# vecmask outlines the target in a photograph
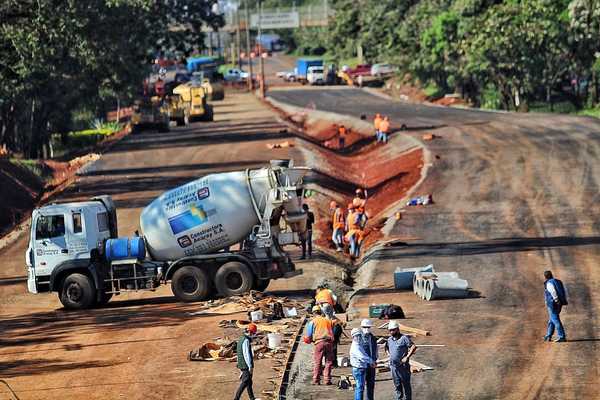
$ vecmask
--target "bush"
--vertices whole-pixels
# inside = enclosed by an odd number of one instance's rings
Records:
[[[500,109],[502,105],[502,100],[501,95],[497,89],[492,85],[487,85],[482,92],[481,97],[481,108],[486,109]]]
[[[434,99],[442,97],[444,94],[443,90],[436,85],[435,83],[431,82],[424,88],[424,92],[427,97],[430,98]]]

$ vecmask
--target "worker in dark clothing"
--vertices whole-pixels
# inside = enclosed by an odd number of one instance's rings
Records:
[[[308,244],[308,258],[312,258],[312,226],[315,221],[314,214],[309,210],[309,206],[307,204],[303,204],[302,208],[307,215],[307,219],[306,232],[300,235],[301,244],[302,250],[302,254],[301,259],[306,259],[306,254],[307,246]]]
[[[257,400],[254,395],[252,387],[252,380],[254,364],[251,343],[253,338],[257,331],[257,325],[250,323],[242,336],[237,343],[237,366],[240,371],[240,384],[235,395],[235,400],[240,400],[242,394],[246,389],[250,400]]]
[[[416,350],[416,346],[412,342],[409,337],[400,333],[398,322],[391,320],[388,327],[390,335],[386,342],[385,347],[386,351],[390,356],[390,368],[395,388],[396,396],[396,400],[412,400],[412,393],[410,379],[411,375],[410,366],[410,358]]]
[[[549,319],[547,327],[547,332],[543,339],[546,341],[550,341],[556,328],[558,337],[553,342],[566,342],[566,334],[561,320],[560,319],[560,313],[563,306],[568,304],[565,290],[561,281],[554,278],[551,271],[545,271],[544,274],[545,279],[544,288],[545,301],[549,315]]]

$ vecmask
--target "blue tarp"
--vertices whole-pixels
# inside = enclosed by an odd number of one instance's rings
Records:
[[[190,72],[194,72],[198,70],[200,66],[208,64],[216,64],[216,59],[213,57],[197,57],[193,58],[188,58],[187,61],[187,70]]]

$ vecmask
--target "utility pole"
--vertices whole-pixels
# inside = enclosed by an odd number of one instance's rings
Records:
[[[262,13],[263,7],[262,0],[259,0],[259,6],[258,29],[258,35],[259,41],[258,39],[259,44],[258,49],[259,49],[260,65],[260,94],[261,98],[264,98],[266,89],[265,86],[264,63],[263,55],[262,54],[263,50],[262,43],[262,32],[261,28],[262,22]]]
[[[249,27],[250,21],[248,9],[248,1],[250,0],[245,0],[245,6],[246,28],[246,48],[248,60],[249,68],[249,72],[248,87],[251,92],[253,89],[253,82],[252,78],[253,74],[252,59],[250,55],[251,54],[250,45],[250,31]]]
[[[236,41],[237,55],[237,59],[238,69],[242,70],[241,69],[242,67],[240,55],[241,51],[240,42],[240,27],[239,10],[240,4],[238,4],[236,8]]]

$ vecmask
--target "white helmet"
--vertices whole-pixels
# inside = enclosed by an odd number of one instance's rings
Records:
[[[388,330],[397,329],[399,329],[399,325],[397,321],[393,320],[389,322],[388,326]]]
[[[371,320],[369,319],[363,319],[361,323],[361,327],[366,327],[370,328],[373,327],[373,324]]]
[[[361,335],[361,331],[360,328],[353,328],[351,331],[351,337],[358,336],[356,335]]]

